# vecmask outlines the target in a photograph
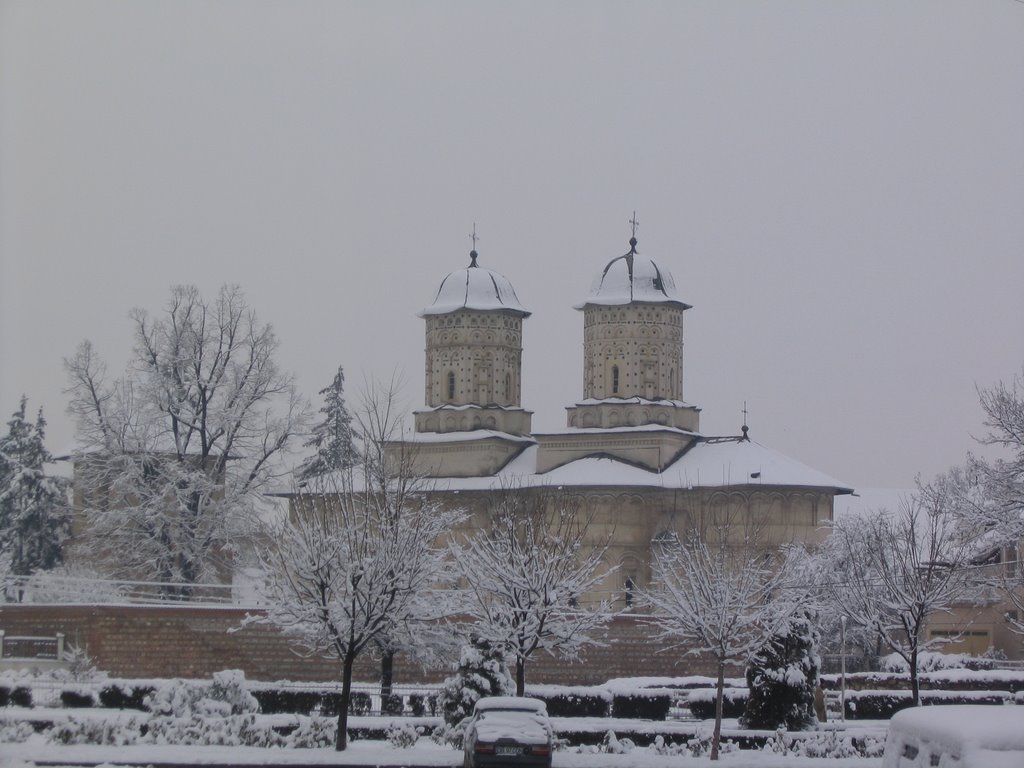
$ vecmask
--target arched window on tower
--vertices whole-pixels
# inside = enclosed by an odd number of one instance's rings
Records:
[[[449,371],[447,375],[447,400],[454,400],[455,396],[455,376],[454,371]]]
[[[512,392],[511,375],[509,372],[506,372],[505,377],[505,396],[508,403],[511,404],[513,400]]]
[[[618,394],[619,392],[620,376],[619,367],[616,365],[612,365],[612,384],[611,388],[612,394]]]

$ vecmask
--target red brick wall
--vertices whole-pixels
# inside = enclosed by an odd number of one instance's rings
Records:
[[[250,680],[328,681],[338,679],[340,668],[335,660],[300,657],[277,629],[264,625],[240,626],[247,612],[239,608],[179,606],[158,607],[110,605],[78,606],[1,605],[0,628],[8,635],[51,635],[63,631],[68,646],[83,647],[99,669],[119,678],[178,677],[206,678],[216,671],[229,668],[242,669]],[[653,629],[629,617],[616,618],[608,627],[604,646],[587,648],[584,659],[571,663],[538,654],[527,665],[527,683],[596,684],[615,677],[710,674],[710,667],[677,651],[664,651],[664,644],[653,641]],[[395,683],[441,681],[451,669],[423,670],[419,665],[396,658]],[[367,657],[357,666],[356,679],[370,681],[378,678],[375,660]]]

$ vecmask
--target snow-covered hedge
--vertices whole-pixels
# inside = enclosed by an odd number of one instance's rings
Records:
[[[32,707],[32,693],[30,688],[26,686],[8,686],[0,685],[0,707],[13,706],[28,707]]]
[[[697,720],[714,719],[716,707],[716,689],[695,689],[688,694],[687,701],[692,714]],[[723,688],[723,717],[730,718],[737,718],[743,714],[749,695],[748,688]]]
[[[868,720],[889,719],[897,712],[912,706],[912,695],[911,691],[864,690],[866,691],[846,691],[846,718],[853,720]],[[983,704],[998,705],[1014,704],[1014,695],[1007,691],[921,691],[921,705]]]

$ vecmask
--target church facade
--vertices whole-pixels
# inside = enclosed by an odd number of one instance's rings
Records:
[[[612,576],[593,599],[605,599],[618,609],[631,605],[631,589],[650,583],[651,544],[667,535],[681,534],[698,519],[759,520],[765,549],[794,541],[818,542],[832,518],[835,496],[853,493],[849,486],[750,439],[745,425],[740,435],[711,436],[700,432],[700,409],[684,400],[684,313],[692,307],[679,297],[671,272],[640,253],[634,232],[628,252],[599,267],[589,292],[578,305],[584,328],[582,392],[579,400],[567,406],[566,428],[549,434],[531,431],[532,414],[521,401],[522,325],[531,316],[504,275],[480,265],[478,253],[472,250],[469,265],[444,276],[431,304],[419,312],[426,325],[424,406],[415,412],[415,433],[400,446],[411,451],[431,493],[470,512],[466,531],[483,524],[491,491],[512,486],[526,492],[563,494],[593,515],[591,538],[596,543],[609,543],[605,559]]]

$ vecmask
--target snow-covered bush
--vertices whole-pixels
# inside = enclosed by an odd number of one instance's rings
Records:
[[[504,650],[481,638],[474,638],[471,644],[463,646],[455,675],[446,679],[438,696],[438,704],[445,721],[449,726],[454,726],[471,713],[478,699],[488,696],[511,695],[516,690],[506,663]]]
[[[712,737],[709,735],[699,735],[691,739],[686,746],[691,757],[700,757],[709,755],[712,747]],[[729,740],[722,740],[719,746],[720,755],[739,751],[739,747],[733,742]]]
[[[750,693],[740,723],[741,727],[762,730],[781,728],[789,730],[803,730],[813,727],[817,721],[814,709],[814,694],[818,681],[820,663],[817,651],[818,635],[809,612],[800,612],[792,617],[784,628],[773,636],[754,656],[746,672],[747,685]]]
[[[416,744],[422,732],[422,728],[418,728],[408,723],[392,723],[388,728],[386,732],[386,737],[388,741],[393,747],[400,748],[410,748]]]
[[[660,734],[655,737],[653,744],[649,747],[656,755],[670,756],[689,755],[690,753],[685,744],[680,744],[666,743],[664,737]]]
[[[325,748],[334,746],[337,729],[337,720],[332,717],[312,716],[308,718],[300,718],[300,726],[283,738],[284,746],[292,748]]]
[[[601,747],[601,751],[608,754],[627,754],[633,751],[635,746],[633,741],[627,738],[618,739],[614,731],[610,730],[605,735]]]
[[[694,718],[701,720],[711,719],[715,718],[716,700],[716,689],[695,689],[687,695],[687,703]],[[746,688],[727,688],[723,688],[723,717],[727,718],[738,717],[743,713],[749,693]]]
[[[923,673],[951,669],[987,670],[993,668],[993,661],[999,658],[1000,653],[990,652],[983,656],[978,657],[963,653],[949,654],[934,652],[922,652],[918,657],[918,670]],[[879,664],[882,672],[905,673],[909,671],[909,664],[895,652],[881,658]]]
[[[144,702],[147,709],[155,715],[179,717],[197,716],[204,717],[225,717],[259,712],[258,701],[246,690],[244,673],[239,670],[225,670],[213,674],[212,684],[181,680],[174,680],[168,685],[156,689]]]
[[[89,744],[111,746],[120,746],[136,744],[140,738],[140,726],[134,717],[126,721],[90,720],[71,720],[57,724],[46,733],[47,742],[55,744],[70,745]]]
[[[454,725],[450,725],[443,723],[434,728],[431,734],[431,740],[440,745],[449,747],[456,750],[463,750],[463,745],[465,728],[463,723],[458,723]]]
[[[11,722],[0,722],[0,743],[21,743],[27,741],[29,737],[33,735],[34,730],[31,724],[24,721],[15,721]]]

